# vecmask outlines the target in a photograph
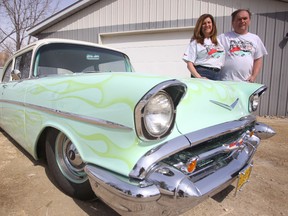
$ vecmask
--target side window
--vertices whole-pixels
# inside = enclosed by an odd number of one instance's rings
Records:
[[[29,73],[30,69],[32,55],[32,51],[28,52],[23,54],[24,55],[18,56],[15,60],[15,69],[20,71],[21,77],[21,79],[24,79],[29,77]]]
[[[4,82],[9,82],[10,80],[12,68],[12,62],[13,61],[9,62],[8,66],[4,72],[3,81]]]

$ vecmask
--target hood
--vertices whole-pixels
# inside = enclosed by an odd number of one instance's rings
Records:
[[[177,108],[176,122],[179,133],[185,134],[211,126],[238,119],[244,116],[251,114],[249,111],[249,96],[262,86],[261,84],[255,84],[243,82],[234,82],[214,81],[199,79],[192,79],[188,80],[180,80],[187,85],[187,91],[185,96]]]

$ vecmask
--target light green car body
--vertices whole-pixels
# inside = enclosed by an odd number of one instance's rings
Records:
[[[127,176],[141,156],[154,147],[178,136],[205,128],[210,126],[237,119],[250,114],[248,110],[248,97],[262,85],[255,84],[219,82],[196,79],[181,79],[180,81],[187,85],[187,92],[177,108],[176,123],[171,134],[162,140],[150,141],[143,141],[139,139],[135,131],[134,108],[143,96],[153,87],[169,78],[132,73],[101,73],[96,76],[92,74],[70,75],[56,76],[17,82],[10,85],[5,89],[7,93],[0,99],[18,102],[15,104],[1,102],[1,126],[37,160],[37,150],[38,140],[43,130],[48,127],[56,128],[66,134],[76,146],[83,160],[88,163],[95,164]],[[104,120],[124,127],[114,128],[92,124],[58,116],[56,110],[67,113]],[[232,104],[238,97],[240,101],[232,111],[212,103],[210,100],[215,100],[225,104]],[[55,114],[39,108],[35,109],[29,105],[35,105],[56,111]]]

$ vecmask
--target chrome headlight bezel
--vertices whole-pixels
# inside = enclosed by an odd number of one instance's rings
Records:
[[[187,88],[185,84],[177,80],[169,80],[164,82],[157,85],[144,95],[144,96],[138,103],[135,108],[134,116],[135,118],[135,127],[137,135],[141,140],[146,141],[158,140],[163,138],[169,135],[172,131],[174,127],[176,116],[176,108],[182,98],[185,94]]]
[[[262,86],[249,97],[249,112],[254,112],[258,109],[260,101],[260,97],[267,89],[267,87],[266,86]]]

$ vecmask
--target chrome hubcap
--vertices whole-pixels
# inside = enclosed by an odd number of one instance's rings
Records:
[[[56,140],[55,149],[56,160],[59,167],[62,173],[66,178],[75,183],[82,183],[87,180],[87,176],[84,170],[85,163],[83,161],[78,151],[75,146],[67,136],[61,132],[57,136]]]
[[[69,164],[73,165],[72,166],[72,168],[77,167],[82,168],[83,166],[84,165],[80,155],[79,154],[76,148],[73,143],[69,143],[67,148],[66,151],[68,153],[66,153],[68,160]]]

